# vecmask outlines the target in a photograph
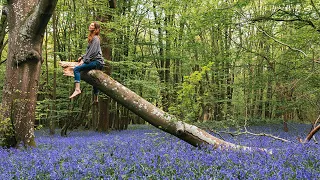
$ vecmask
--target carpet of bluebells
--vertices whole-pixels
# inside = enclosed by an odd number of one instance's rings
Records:
[[[272,154],[259,152],[216,150],[209,147],[196,148],[175,137],[150,126],[133,126],[128,130],[111,132],[107,134],[90,131],[72,131],[67,138],[58,135],[50,136],[45,130],[37,131],[36,136],[37,148],[21,149],[0,149],[0,179],[119,179],[236,179],[320,179],[320,145],[313,140],[306,144],[301,144],[296,140],[297,136],[305,137],[310,129],[310,125],[296,124],[290,124],[288,133],[281,131],[281,125],[271,125],[260,127],[248,127],[249,131],[256,133],[268,133],[291,141],[290,143],[263,136],[244,135],[234,136],[220,133],[219,137],[234,143],[254,147],[272,149]],[[315,138],[320,140],[320,131]]]

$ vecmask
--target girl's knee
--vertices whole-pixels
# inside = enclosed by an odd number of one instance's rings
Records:
[[[79,67],[80,66],[75,66],[77,67],[74,67],[73,71],[76,72],[80,72]]]

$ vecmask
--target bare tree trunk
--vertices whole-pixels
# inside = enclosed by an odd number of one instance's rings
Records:
[[[110,99],[106,97],[102,97],[104,98],[100,98],[99,103],[99,108],[98,113],[99,111],[98,124],[98,131],[100,131],[107,132],[109,129],[109,120],[110,120],[109,116],[110,108],[109,110]],[[109,41],[107,37],[103,35],[101,35],[102,38],[102,42],[104,42],[105,47],[103,47],[102,51],[103,55],[107,60],[111,60],[112,58],[112,50],[110,44],[109,46]],[[107,22],[111,21],[112,17],[111,15],[106,15],[108,16],[104,16],[100,17],[101,21],[103,22]],[[109,75],[111,74],[111,66],[108,62],[104,71],[105,73]],[[110,0],[109,3],[109,7],[115,9],[116,7],[116,0]]]
[[[109,129],[109,114],[110,110],[109,106],[110,102],[110,98],[108,97],[100,97],[100,107],[99,118],[98,127],[98,131],[107,132]]]
[[[99,119],[99,104],[97,103],[92,103],[91,113],[92,121],[91,119],[92,123],[90,129],[94,130],[98,130],[99,121],[98,117]],[[94,102],[94,98],[93,100],[94,96],[93,98],[94,95],[92,93],[92,100],[90,101]]]
[[[2,14],[0,14],[1,18],[0,16],[0,57],[1,59],[2,52],[7,43],[7,42],[8,41],[4,42],[5,36],[7,33],[6,34],[7,20],[7,11],[6,9],[2,9]]]
[[[53,56],[54,64],[53,79],[53,83],[52,100],[55,102],[56,100],[56,95],[57,77],[56,73],[57,65],[57,54],[56,56],[57,48],[57,39],[56,41],[57,35],[57,21],[56,14],[54,11],[53,16],[52,22],[53,26],[53,40],[54,52]],[[56,107],[56,103],[54,103],[53,102],[52,109],[53,113],[52,114],[53,118],[50,119],[50,126],[49,124],[50,133],[51,135],[55,134],[55,122],[57,115]]]
[[[38,85],[42,60],[42,45],[43,35],[47,24],[57,3],[57,0],[31,0],[27,1],[21,0],[12,0],[8,2],[9,47],[6,68],[6,79],[4,84],[3,95],[2,108],[4,119],[10,118],[15,130],[15,138],[16,142],[12,142],[9,146],[16,146],[22,142],[25,146],[35,146],[34,135],[34,128],[35,110]]]
[[[236,150],[239,149],[268,151],[264,149],[247,147],[246,147],[233,144],[222,140],[213,136],[205,131],[202,130],[195,126],[179,121],[176,117],[169,114],[158,108],[127,88],[116,81],[109,76],[98,70],[92,70],[87,73],[82,73],[81,75],[82,79],[88,83],[97,87],[104,93],[131,111],[150,123],[152,125],[181,139],[194,146],[199,146],[203,144],[207,144],[212,145],[216,148],[228,149],[232,149]],[[68,68],[68,66],[75,66],[77,62],[60,62],[62,67]]]

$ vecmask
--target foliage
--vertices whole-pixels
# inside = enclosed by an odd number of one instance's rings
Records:
[[[106,134],[88,131],[73,132],[66,138],[48,136],[44,131],[36,131],[38,148],[22,149],[0,149],[0,179],[63,179],[67,178],[76,179],[317,179],[320,175],[319,158],[319,146],[313,142],[307,144],[287,143],[267,137],[260,137],[248,135],[233,137],[227,134],[222,134],[223,139],[243,145],[272,149],[274,154],[267,154],[260,152],[215,150],[209,147],[196,148],[176,138],[150,126]],[[280,137],[296,142],[295,136],[299,135],[303,136],[308,132],[300,130],[309,128],[304,124],[291,124],[295,129],[288,133],[282,132],[279,125],[251,127],[247,129],[253,132],[273,133]]]
[[[16,144],[16,142],[14,134],[14,130],[12,122],[9,118],[4,119],[3,115],[1,113],[0,116],[0,147],[10,147],[15,144]]]
[[[317,102],[320,96],[317,92],[318,87],[319,67],[312,60],[318,58],[319,44],[320,39],[317,8],[320,2],[313,2],[314,6],[308,1],[238,1],[234,2],[208,1],[160,1],[133,0],[129,1],[118,0],[116,9],[108,8],[108,1],[59,1],[57,8],[58,42],[59,46],[58,51],[52,52],[52,31],[48,28],[48,54],[49,68],[44,70],[40,81],[46,84],[40,91],[45,97],[39,101],[38,114],[46,116],[50,119],[62,120],[71,116],[64,109],[71,106],[66,101],[60,100],[67,97],[73,84],[60,75],[62,71],[58,71],[58,95],[62,99],[56,101],[48,101],[53,83],[44,76],[47,71],[52,78],[52,59],[53,53],[58,55],[59,60],[74,60],[82,53],[86,45],[86,37],[88,22],[98,20],[102,25],[101,35],[108,37],[107,41],[102,41],[102,47],[111,47],[113,56],[108,61],[112,67],[112,77],[149,101],[164,109],[169,108],[170,112],[189,122],[216,121],[222,121],[226,124],[243,124],[244,119],[263,122],[279,120],[288,115],[295,121],[313,121],[317,116],[319,107]],[[48,111],[53,103],[57,105],[57,116],[52,117]],[[104,22],[105,16],[112,16],[112,21]],[[202,68],[209,67],[208,71]]]
[[[211,96],[209,88],[205,88],[202,84],[206,81],[206,77],[208,72],[213,65],[213,63],[210,63],[206,66],[201,67],[201,71],[197,71],[193,72],[190,76],[186,76],[184,77],[184,81],[182,84],[181,91],[180,89],[177,93],[177,104],[173,105],[170,109],[172,113],[177,115],[182,119],[183,119],[189,122],[196,122],[200,114],[201,108],[201,104],[210,103],[208,102],[204,102],[204,100],[206,100],[210,98],[209,96]],[[205,89],[205,92],[201,92],[201,88]],[[179,112],[179,114],[176,114],[176,112]]]

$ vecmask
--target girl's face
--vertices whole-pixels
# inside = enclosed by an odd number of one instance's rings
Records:
[[[95,24],[93,23],[92,22],[89,26],[89,31],[94,31],[95,29]]]

